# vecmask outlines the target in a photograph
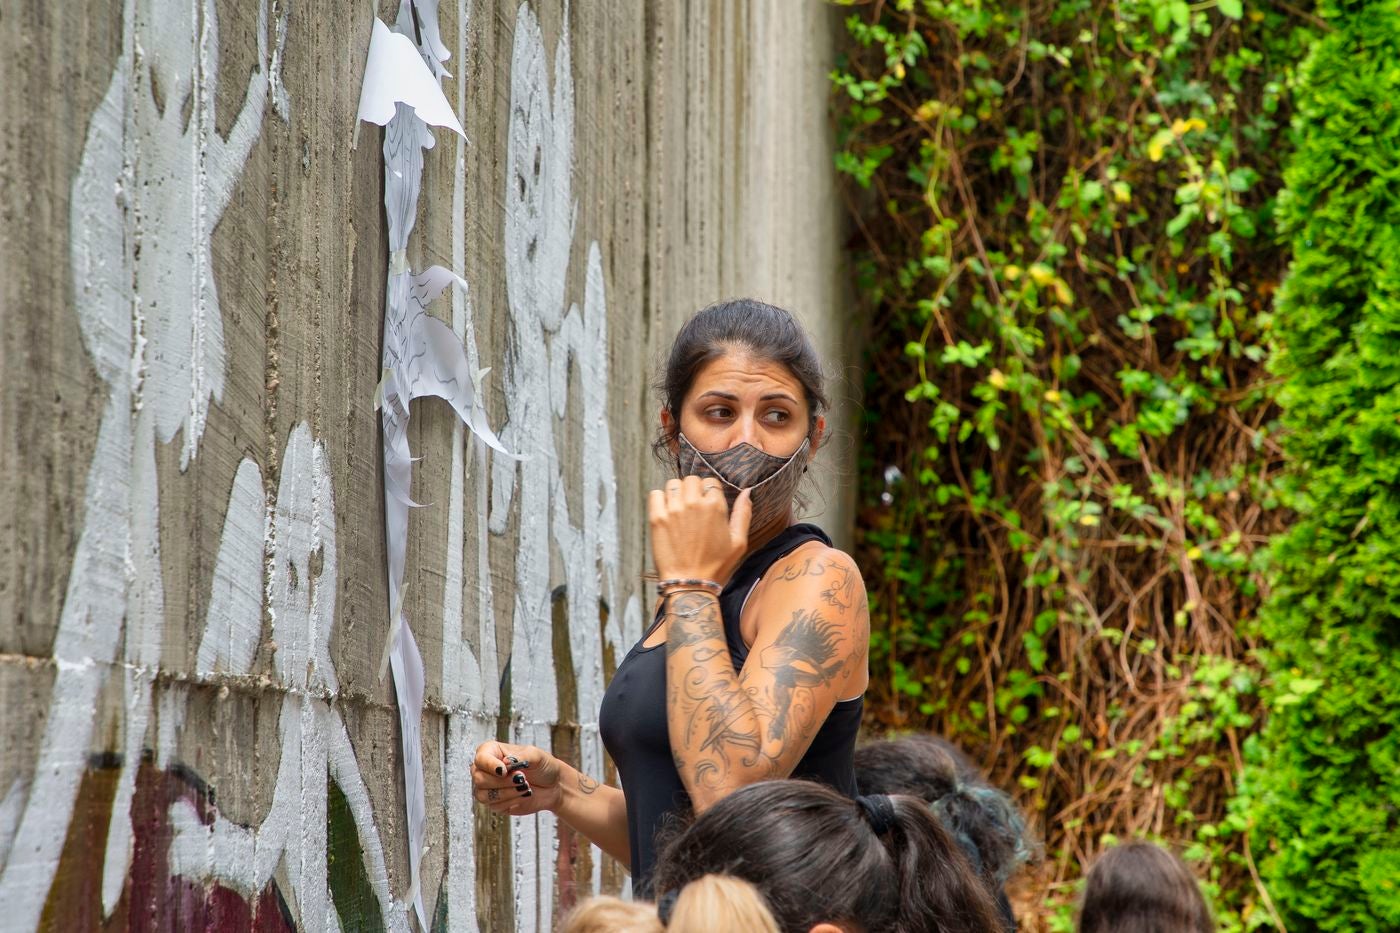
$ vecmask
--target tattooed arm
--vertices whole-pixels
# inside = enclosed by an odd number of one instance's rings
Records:
[[[698,812],[741,785],[790,775],[837,701],[864,691],[869,617],[863,583],[850,557],[832,548],[804,548],[773,568],[751,606],[760,621],[743,670],[734,671],[717,602],[709,593],[691,591],[672,595],[667,601],[667,698],[670,739],[676,766]]]
[[[558,817],[626,867],[630,867],[630,844],[628,836],[625,798],[621,790],[594,780],[569,766],[560,783],[562,793],[554,809]]]

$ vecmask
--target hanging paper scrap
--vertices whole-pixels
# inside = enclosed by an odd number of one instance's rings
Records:
[[[413,108],[418,117],[428,124],[448,128],[465,138],[465,133],[435,77],[412,40],[407,36],[390,30],[382,21],[375,18],[358,110],[358,120],[365,120],[384,126],[394,117],[396,103],[401,102]],[[433,146],[430,138],[427,147]]]

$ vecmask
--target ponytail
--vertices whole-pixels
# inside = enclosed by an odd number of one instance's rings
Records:
[[[930,813],[926,803],[914,797],[875,795],[857,798],[857,806],[870,824],[871,829],[890,854],[898,887],[898,917],[895,928],[903,933],[941,933],[945,931],[995,931],[1002,927],[994,902],[959,843]],[[871,814],[880,814],[881,820],[870,820]]]
[[[915,734],[896,739],[882,740],[859,747],[855,753],[856,780],[862,794],[906,794],[923,799],[972,861],[980,876],[998,892],[1017,868],[1037,855],[1037,847],[1030,836],[1024,816],[1009,795],[991,785],[959,749],[935,735]]]
[[[954,792],[932,802],[933,813],[966,850],[970,846],[975,854],[973,858],[979,873],[990,885],[1000,888],[1017,868],[1032,856],[1024,819],[1019,810],[1006,794],[989,786],[966,785],[959,782]]]

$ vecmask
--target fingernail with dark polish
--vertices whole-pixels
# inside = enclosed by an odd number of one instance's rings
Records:
[[[506,773],[506,769],[500,765],[495,768],[495,772],[498,776],[503,775]]]
[[[529,768],[530,764],[527,760],[517,760],[508,766],[506,770],[509,771],[523,770]]]
[[[532,791],[526,790],[520,795],[523,797],[528,797],[532,796]]]
[[[518,785],[522,785],[526,783],[526,779],[524,775],[519,773],[515,773],[517,774],[512,775],[512,780]]]

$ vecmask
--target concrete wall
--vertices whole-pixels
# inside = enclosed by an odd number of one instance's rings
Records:
[[[414,925],[399,731],[392,681],[379,675],[389,629],[380,422],[375,410],[388,268],[382,129],[365,123],[351,149],[371,12],[368,4],[139,0],[99,5],[26,2],[0,13],[0,271],[0,705],[0,927],[7,929],[403,929]],[[490,454],[439,399],[416,401],[408,433],[415,464],[403,608],[426,664],[426,708],[420,724],[428,819],[419,887],[434,929],[543,929],[583,892],[621,889],[625,873],[544,816],[508,825],[472,806],[467,768],[474,745],[493,734],[532,740],[601,770],[596,707],[605,680],[640,628],[646,605],[643,494],[659,474],[647,450],[658,407],[648,387],[653,365],[686,313],[719,297],[750,293],[794,308],[817,335],[844,396],[851,358],[825,98],[837,23],[825,3],[443,1],[438,18],[452,76],[443,83],[470,141],[441,130],[424,157],[423,190],[407,255],[414,270],[440,263],[466,278],[432,305],[482,368],[485,412],[524,464]],[[846,435],[823,456],[820,521],[842,536],[850,520],[849,404],[832,419]]]

